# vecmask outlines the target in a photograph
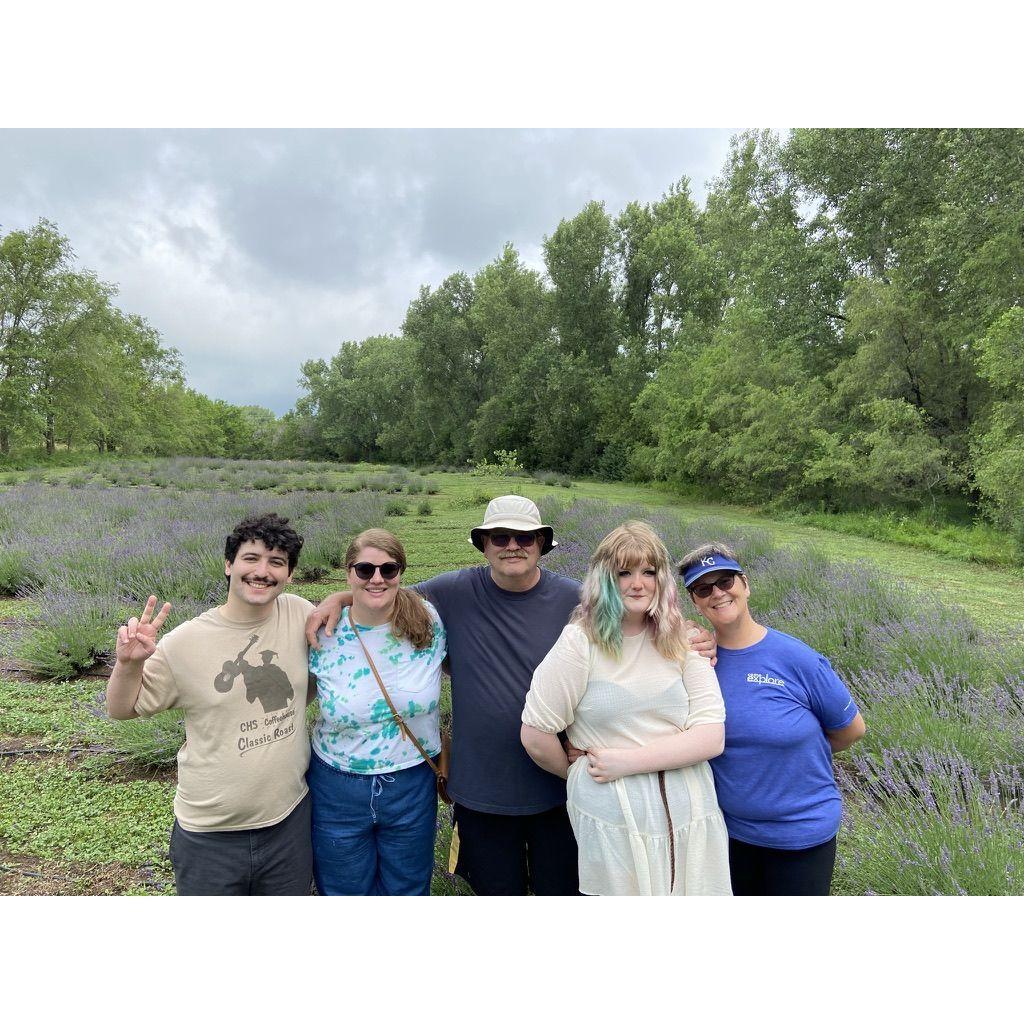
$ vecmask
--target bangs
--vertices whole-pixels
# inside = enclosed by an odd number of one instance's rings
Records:
[[[623,570],[629,571],[648,565],[656,569],[660,569],[658,553],[638,538],[626,536],[613,552],[616,571]]]

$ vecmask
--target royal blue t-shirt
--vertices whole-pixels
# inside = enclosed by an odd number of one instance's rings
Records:
[[[566,803],[566,782],[536,765],[523,748],[520,738],[523,708],[533,673],[558,638],[579,600],[580,583],[542,568],[539,582],[529,590],[517,593],[501,589],[492,581],[489,564],[442,574],[414,587],[436,607],[446,630],[452,683],[452,745],[448,792],[454,802],[480,812],[510,815],[538,814]]]
[[[796,638],[770,628],[762,641],[737,651],[718,647],[716,670],[726,709],[724,753],[711,761],[718,800],[731,837],[750,844],[780,849],[805,849],[828,841],[838,832],[841,814],[841,798],[833,775],[831,749],[824,731],[845,728],[858,713],[857,705],[827,659]]]

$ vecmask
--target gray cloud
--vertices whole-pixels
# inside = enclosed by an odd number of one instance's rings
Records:
[[[31,227],[41,216],[53,221],[71,240],[81,264],[120,286],[120,305],[147,318],[184,356],[191,385],[211,396],[242,404],[263,404],[280,414],[295,403],[300,362],[333,354],[341,341],[399,330],[406,307],[422,283],[434,286],[457,269],[473,273],[511,240],[529,263],[540,267],[542,238],[592,199],[602,200],[613,215],[633,200],[651,202],[682,176],[690,177],[695,198],[704,198],[704,184],[723,164],[732,130],[418,130],[315,131],[7,130],[0,132],[0,231]]]

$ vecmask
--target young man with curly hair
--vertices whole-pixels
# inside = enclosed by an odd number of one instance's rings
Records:
[[[270,513],[239,522],[225,542],[225,567],[228,589],[226,602],[178,626],[158,641],[158,635],[172,607],[150,595],[143,613],[118,629],[115,664],[107,689],[107,712],[115,719],[143,718],[174,707],[183,710],[186,740],[178,754],[178,777],[170,851],[178,895],[309,895],[311,879],[310,803],[305,778],[310,749],[303,714],[316,689],[310,689],[304,623],[313,605],[296,595],[286,593],[304,541],[283,517]]]

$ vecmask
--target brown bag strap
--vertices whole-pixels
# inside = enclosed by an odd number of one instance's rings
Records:
[[[362,648],[363,652],[396,723],[399,727],[401,732],[411,741],[438,778],[442,777],[440,770],[411,731],[395,707],[372,658],[365,644],[360,635],[359,627],[350,620],[353,630]]]

